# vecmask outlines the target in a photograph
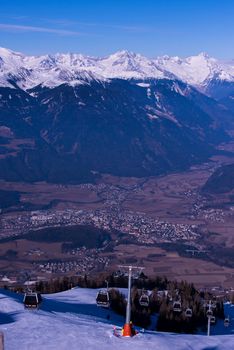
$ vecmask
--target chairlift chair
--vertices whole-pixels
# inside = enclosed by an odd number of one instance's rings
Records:
[[[139,302],[140,306],[144,307],[148,307],[149,305],[149,296],[146,294],[142,294],[140,297]]]
[[[182,310],[181,306],[181,302],[179,301],[175,301],[173,304],[173,311],[176,312],[181,312]]]
[[[215,324],[216,322],[216,317],[215,316],[211,316],[210,320],[211,324]]]
[[[206,313],[207,318],[208,317],[212,317],[213,315],[213,311],[210,309],[208,309]]]
[[[119,270],[118,270],[114,272],[113,275],[114,278],[118,278],[123,276],[123,273]]]
[[[38,307],[42,301],[42,298],[40,293],[33,292],[29,291],[31,292],[26,292],[24,295],[23,303],[24,303],[25,308],[31,308],[33,309],[38,308]]]
[[[106,290],[101,290],[97,293],[96,302],[97,306],[99,306],[103,307],[108,308],[110,307],[110,303],[109,292]]]
[[[230,321],[229,317],[226,317],[224,320],[224,326],[227,327],[230,325]]]
[[[189,318],[193,316],[192,315],[193,313],[191,308],[187,308],[185,312],[185,316]]]
[[[134,280],[138,280],[140,278],[140,274],[141,273],[137,272],[133,274],[132,277]]]

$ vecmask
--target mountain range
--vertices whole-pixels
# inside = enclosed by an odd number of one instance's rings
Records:
[[[183,59],[165,56],[152,59],[127,51],[120,51],[107,57],[99,58],[70,53],[39,56],[29,56],[6,49],[0,48],[0,178],[13,181],[27,181],[76,182],[91,181],[100,173],[109,173],[121,176],[146,176],[157,175],[186,168],[192,164],[203,161],[215,152],[215,147],[218,143],[229,140],[228,131],[233,124],[234,103],[234,63],[221,62],[204,54]]]
[[[212,94],[215,83],[234,83],[234,62],[224,62],[214,58],[210,57],[205,53],[185,58],[164,56],[150,59],[142,55],[127,51],[119,51],[106,57],[95,57],[72,53],[36,56],[29,56],[0,47],[0,85],[8,87],[17,86],[25,90],[41,84],[48,87],[54,87],[66,83],[74,85],[93,80],[103,81],[114,78],[125,79],[178,79]]]

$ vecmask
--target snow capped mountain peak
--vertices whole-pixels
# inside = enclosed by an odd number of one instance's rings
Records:
[[[218,61],[214,58],[211,57],[206,53],[203,52],[199,54],[194,56],[190,56],[186,58],[185,59],[186,62],[192,65],[200,65],[200,67],[205,65],[210,67],[211,68],[216,68],[218,64]]]
[[[6,68],[9,68],[9,65],[12,69],[12,67],[21,65],[23,60],[25,56],[22,54],[21,53],[12,51],[12,50],[1,47],[0,48],[0,56],[1,60],[4,64]]]
[[[128,51],[123,50],[115,53],[105,58],[101,59],[102,66],[104,67],[104,76],[112,78],[137,79],[141,79],[154,78],[159,79],[164,78],[168,78],[170,74],[162,68],[158,67],[156,63],[146,57],[139,54]]]
[[[119,57],[132,58],[136,57],[137,54],[131,51],[125,50],[121,50],[116,52],[115,53],[110,55],[109,57],[114,57],[118,58]]]
[[[197,56],[206,58],[207,59],[211,58],[210,57],[208,53],[204,52],[200,52]]]
[[[162,67],[176,75],[180,79],[188,83],[197,87],[204,87],[207,83],[209,81],[213,79],[225,80],[234,81],[234,69],[231,65],[225,64],[210,56],[206,52],[202,52],[197,55],[192,56],[185,58],[164,56],[162,57],[158,57],[155,61]]]
[[[102,58],[102,63],[106,68],[107,66],[107,71],[111,73],[111,69],[115,76],[117,77],[118,73],[120,73],[124,71],[138,71],[139,69],[139,64],[135,59],[136,55],[134,53],[134,55],[126,51],[119,51],[103,59]]]
[[[16,56],[23,57],[24,55],[22,53],[14,51],[11,50],[3,47],[0,47],[0,56],[3,57],[8,58],[6,57]]]

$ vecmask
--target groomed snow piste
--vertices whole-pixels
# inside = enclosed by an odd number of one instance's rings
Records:
[[[234,348],[234,313],[234,307],[229,305],[225,305],[231,319],[231,324],[227,330],[219,323],[210,331],[214,333],[230,333],[226,335],[217,335],[208,337],[204,335],[183,335],[167,333],[162,333],[150,331],[141,332],[135,337],[131,338],[118,338],[113,335],[113,325],[122,326],[124,319],[108,310],[96,307],[95,301],[97,290],[74,288],[74,289],[61,293],[44,296],[44,300],[40,309],[35,311],[25,310],[22,302],[23,296],[1,290],[0,293],[0,330],[4,333],[5,343],[5,350],[14,350],[18,349],[23,350],[84,350],[120,350],[124,349],[133,350],[172,350],[230,350]]]

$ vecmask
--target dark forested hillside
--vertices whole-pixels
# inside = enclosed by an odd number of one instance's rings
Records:
[[[164,79],[158,80],[149,80],[145,83],[129,80],[113,79],[106,82],[93,81],[73,87],[65,84],[53,88],[37,87],[27,92],[20,89],[1,88],[0,113],[0,178],[13,181],[39,181],[75,183],[92,181],[96,173],[109,173],[122,176],[134,176],[138,177],[156,175],[187,168],[192,164],[203,161],[213,153],[215,144],[229,139],[222,126],[222,111],[217,103],[182,82]]]

